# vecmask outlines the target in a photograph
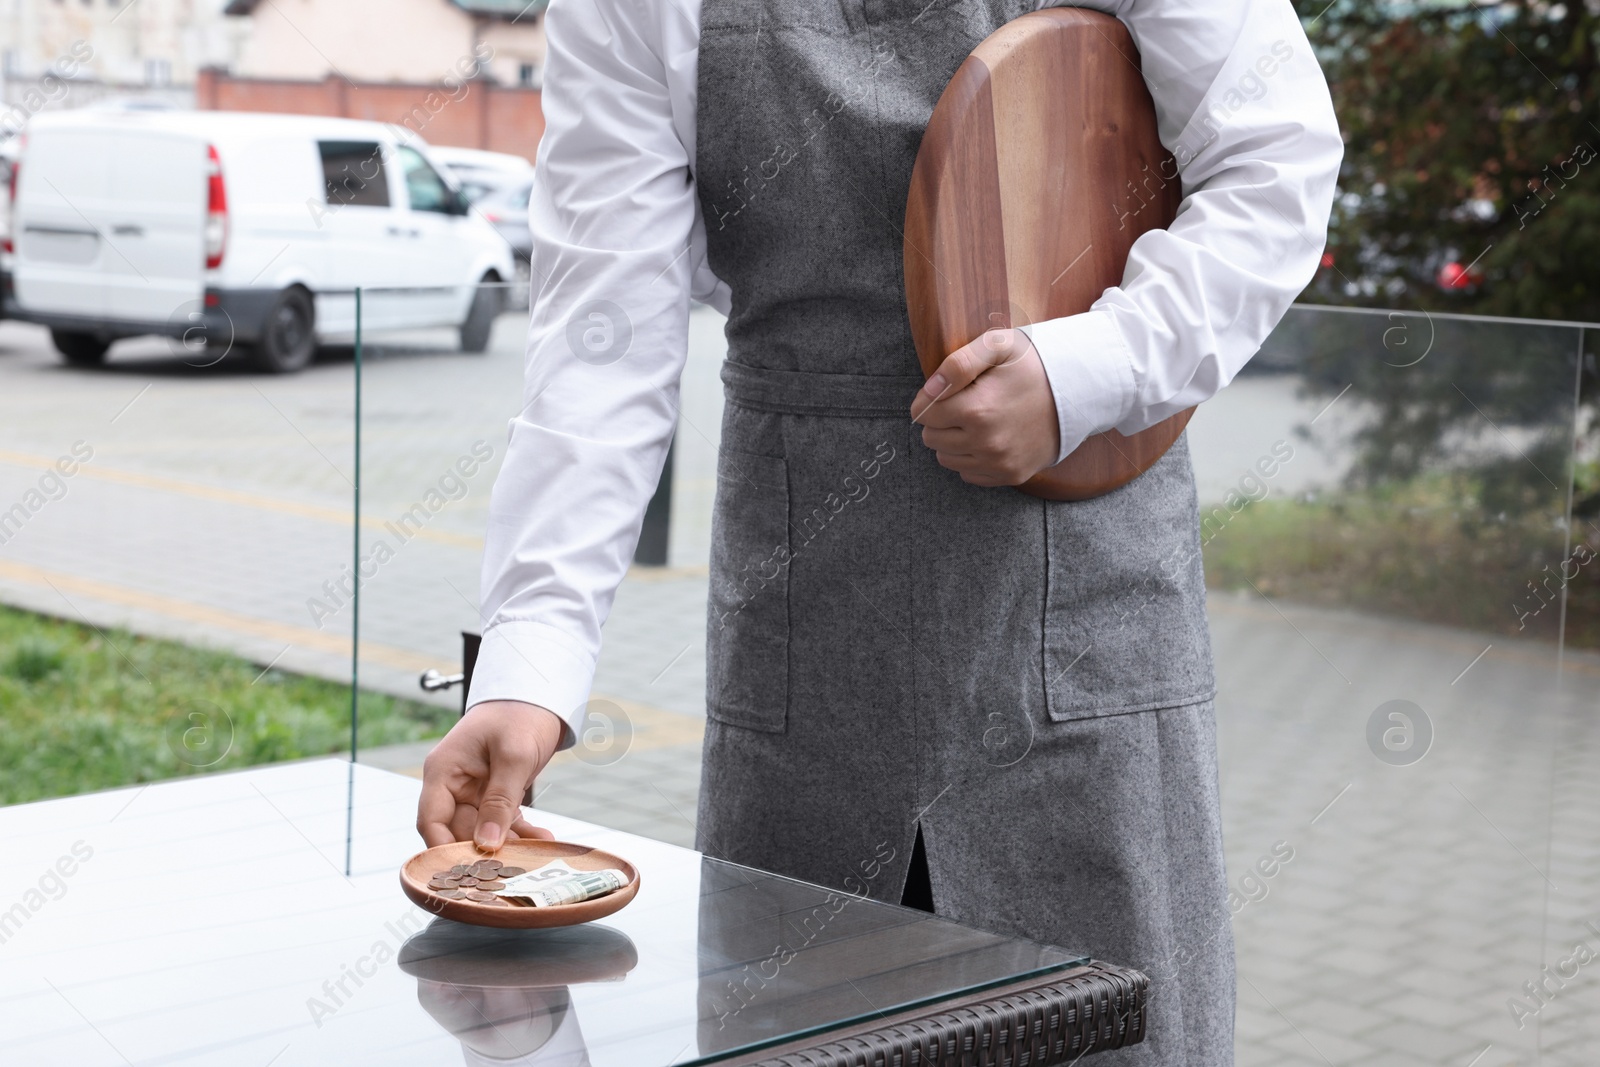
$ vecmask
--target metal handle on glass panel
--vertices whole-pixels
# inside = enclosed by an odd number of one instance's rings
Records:
[[[437,669],[429,668],[422,673],[419,680],[419,685],[424,691],[431,692],[447,690],[465,681],[466,677],[465,673],[458,673],[450,675],[443,675]]]

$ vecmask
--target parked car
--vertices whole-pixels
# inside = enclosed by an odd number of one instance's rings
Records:
[[[4,317],[5,302],[9,295],[9,282],[12,253],[12,226],[10,196],[0,197],[0,318]],[[20,137],[13,135],[0,140],[0,187],[10,190],[17,155],[19,151]]]
[[[525,157],[504,153],[447,146],[431,146],[428,151],[431,158],[449,170],[460,186],[469,203],[473,203],[485,195],[511,184],[531,179],[532,164]]]
[[[532,176],[492,190],[473,203],[473,209],[495,227],[521,263],[527,264],[531,257],[532,240],[529,225],[529,204],[532,188]]]
[[[77,365],[99,365],[114,339],[163,334],[219,346],[246,345],[265,371],[294,371],[309,363],[318,344],[348,339],[355,329],[356,287],[397,290],[362,294],[363,329],[456,327],[464,351],[483,351],[501,304],[500,290],[486,285],[514,278],[514,258],[492,225],[469,210],[461,193],[435,167],[409,132],[380,123],[318,117],[238,113],[85,110],[37,115],[30,123],[10,188],[13,250],[6,304],[8,316],[47,325],[64,360]]]

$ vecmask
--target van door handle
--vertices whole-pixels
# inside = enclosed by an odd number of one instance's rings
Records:
[[[101,236],[97,230],[85,228],[41,225],[29,223],[23,226],[23,232],[67,236],[89,236],[97,238]]]
[[[143,236],[145,231],[142,226],[135,224],[119,224],[112,227],[112,233],[118,236],[128,236],[132,237]]]
[[[421,237],[420,229],[404,229],[399,227],[391,226],[387,231],[390,236],[400,237],[402,236]]]

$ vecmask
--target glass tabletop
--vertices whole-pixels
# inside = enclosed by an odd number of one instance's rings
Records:
[[[419,781],[335,760],[320,760],[189,779],[0,809],[6,860],[0,873],[0,1061],[96,1064],[391,1065],[448,1063],[639,1067],[700,1064],[888,1013],[1070,968],[1083,957],[1038,943],[976,931],[932,916],[711,859],[689,850],[539,812],[557,838],[614,850],[640,868],[641,890],[629,907],[594,924],[551,931],[491,931],[434,918],[401,896],[397,868],[420,847],[412,826]]]

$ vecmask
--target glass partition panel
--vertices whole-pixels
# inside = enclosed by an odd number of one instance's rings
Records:
[[[363,289],[360,294],[361,526],[357,559],[348,562],[344,601],[352,610],[356,584],[360,584],[360,680],[370,690],[417,698],[443,709],[459,710],[463,686],[450,680],[463,669],[463,632],[476,635],[479,576],[490,489],[503,459],[509,421],[521,406],[523,352],[527,318],[512,301],[526,286],[496,284],[428,290]],[[437,687],[423,690],[419,679],[430,669],[440,678]],[[361,746],[379,743],[362,732]],[[417,747],[416,766],[426,745]]]
[[[1593,332],[1571,326],[1297,306],[1231,387],[1199,409],[1190,426],[1218,681],[1217,720],[1233,934],[1238,948],[1240,1062],[1324,1062],[1577,1063],[1599,1038],[1600,984],[1586,981],[1600,948],[1600,789],[1589,769],[1600,755],[1595,686],[1600,668],[1600,470],[1593,427]],[[459,709],[460,689],[420,694],[419,671],[460,672],[462,631],[477,631],[479,553],[490,486],[504,454],[508,422],[520,409],[527,292],[506,293],[481,353],[463,352],[455,326],[377,325],[377,308],[406,308],[404,294],[363,292],[361,523],[361,686]],[[672,459],[608,623],[587,734],[538,781],[538,807],[682,844],[692,843],[704,707],[703,668],[707,549],[721,401],[722,317],[696,306]],[[370,747],[364,725],[362,759],[416,773],[427,745]],[[465,314],[475,295],[462,289],[450,305]],[[648,529],[663,518],[664,552]]]
[[[307,609],[325,583],[336,580],[349,560],[354,479],[352,366],[349,349],[325,351],[295,373],[264,373],[261,344],[245,343],[245,316],[162,287],[147,266],[145,284],[128,277],[122,315],[114,324],[95,317],[93,263],[76,276],[61,269],[47,294],[37,260],[51,253],[23,236],[7,280],[7,320],[0,323],[0,720],[0,804],[339,751],[348,741],[350,629]],[[420,705],[393,703],[371,708],[373,733],[416,737],[429,727],[413,715]]]
[[[1600,888],[1594,778],[1579,771],[1600,753],[1595,714],[1600,642],[1593,438],[1578,444],[1581,329],[1454,317],[1295,308],[1240,378],[1197,412],[1188,430],[1196,472],[1219,691],[1217,706],[1231,906],[1239,962],[1238,1043],[1260,1062],[1534,1062],[1578,1063],[1593,1054],[1597,993],[1572,981],[1578,958],[1600,945],[1594,910]]]

